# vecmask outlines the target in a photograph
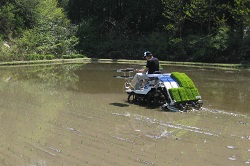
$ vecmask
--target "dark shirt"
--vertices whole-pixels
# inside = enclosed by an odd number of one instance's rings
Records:
[[[156,71],[159,71],[159,60],[158,59],[153,57],[154,58],[149,59],[147,62],[146,66],[149,70],[148,69],[148,74],[152,74]]]

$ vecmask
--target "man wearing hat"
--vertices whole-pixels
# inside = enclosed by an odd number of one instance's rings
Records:
[[[147,60],[146,67],[143,72],[144,73],[153,74],[157,71],[158,73],[159,69],[159,60],[157,58],[153,57],[152,53],[148,51],[147,50],[144,54],[144,56],[146,59]]]
[[[138,90],[142,80],[148,78],[146,74],[153,74],[157,72],[159,73],[159,60],[157,58],[153,57],[153,54],[151,52],[147,51],[144,54],[144,59],[145,57],[147,61],[146,65],[146,68],[144,69],[136,70],[137,73],[141,73],[140,74],[136,74],[133,79],[131,83],[133,89]]]

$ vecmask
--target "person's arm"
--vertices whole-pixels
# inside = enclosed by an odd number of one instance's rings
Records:
[[[143,69],[136,69],[135,72],[140,73],[147,73],[149,69],[147,68]]]
[[[151,62],[147,61],[146,66],[144,69],[136,69],[135,72],[138,73],[147,73],[149,70],[150,63]]]
[[[147,68],[143,69],[142,73],[147,73],[149,69],[146,67]]]

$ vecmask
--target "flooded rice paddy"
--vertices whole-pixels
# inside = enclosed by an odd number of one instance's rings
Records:
[[[168,165],[173,166],[192,166],[196,165],[213,166],[250,166],[250,70],[211,69],[174,66],[164,66],[164,72],[170,72],[175,71],[184,72],[191,77],[198,89],[204,101],[204,108],[199,111],[192,111],[188,113],[168,112],[158,109],[149,109],[145,107],[126,103],[127,94],[123,90],[124,80],[113,78],[115,69],[130,67],[140,67],[135,65],[109,64],[80,64],[0,67],[0,165],[41,166],[59,165],[70,166],[75,165],[108,166],[112,165],[123,166],[153,165],[158,166]]]

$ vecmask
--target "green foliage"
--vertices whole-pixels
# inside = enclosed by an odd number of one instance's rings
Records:
[[[10,39],[14,36],[18,34],[20,32],[20,28],[24,27],[23,26],[22,22],[22,18],[17,14],[18,11],[13,4],[9,3],[4,4],[6,5],[0,6],[0,37],[4,38],[5,39]]]
[[[218,18],[218,12],[216,9],[220,8],[219,4],[214,0],[202,0],[204,1],[197,0],[193,0],[188,3],[186,3],[184,8],[183,9],[183,13],[184,11],[187,20],[193,22],[191,23],[197,27],[196,29],[195,27],[196,32],[193,32],[193,33],[201,35],[206,34],[211,34],[212,28],[213,27],[214,27],[215,22],[214,20],[217,16]]]
[[[247,26],[249,26],[250,18],[249,16],[250,12],[250,1],[248,0],[235,0],[234,6],[235,7],[231,9],[231,13],[233,14],[233,17],[237,23],[244,24]]]
[[[197,0],[185,1],[180,0],[176,1],[170,0],[162,0],[164,7],[164,15],[166,19],[165,25],[166,29],[170,36],[169,45],[170,54],[175,55],[174,60],[177,59],[183,61],[221,62],[239,62],[244,59],[244,60],[248,59],[244,58],[246,54],[246,44],[243,31],[249,32],[250,13],[250,1],[240,0],[231,1],[230,3],[222,1],[208,0],[201,1]],[[177,42],[175,41],[179,38],[182,39]]]
[[[48,1],[44,0],[40,0],[35,9],[36,13],[35,27],[31,29],[25,30],[21,38],[19,38],[16,42],[20,49],[18,54],[54,54],[56,58],[61,58],[62,54],[69,54],[74,53],[74,47],[76,44],[78,39],[74,35],[74,30],[71,26],[69,21],[63,12],[62,8],[57,8],[57,1],[55,0]]]
[[[102,58],[125,59],[143,59],[143,53],[148,50],[152,51],[156,57],[162,60],[168,56],[164,52],[168,51],[168,44],[163,32],[155,32],[151,34],[143,36],[137,37],[133,35],[129,36],[125,34],[119,33],[121,31],[119,29],[116,31],[105,34],[107,35],[102,35],[98,34],[97,28],[92,25],[87,24],[79,33],[81,36],[79,41],[79,45],[77,47],[81,53],[91,58],[93,57],[98,58]]]
[[[69,18],[75,23],[79,23],[83,20],[88,20],[91,18],[96,18],[96,25],[99,29],[100,33],[104,34],[111,29],[114,30],[121,25],[125,26],[123,33],[141,33],[150,32],[158,28],[162,28],[162,25],[157,23],[163,18],[162,15],[163,7],[160,0],[148,0],[140,1],[128,0],[124,1],[110,0],[101,1],[79,0],[69,0],[68,6],[68,10]]]
[[[62,58],[65,59],[71,59],[78,58],[82,58],[87,57],[81,54],[69,54],[67,55],[63,55]]]
[[[181,10],[183,9],[185,5],[183,2],[183,0],[162,0],[162,2],[164,6],[163,16],[167,18],[167,20],[165,26],[166,30],[169,31],[171,38],[180,38],[182,37],[182,33],[185,20],[185,15],[183,11]]]
[[[128,0],[124,1],[108,0],[104,1],[82,0],[5,0],[0,2],[0,40],[4,43],[9,43],[11,47],[10,50],[0,46],[0,57],[1,61],[31,59],[36,57],[28,58],[31,55],[41,54],[42,55],[52,54],[56,58],[63,58],[63,55],[67,55],[80,53],[92,58],[137,59],[141,59],[143,51],[150,50],[159,60],[184,61],[189,61],[235,63],[249,63],[250,13],[250,0],[219,1],[211,0],[192,0],[188,1],[180,0],[150,0],[140,1]]]
[[[45,55],[44,59],[51,60],[55,58],[54,55],[50,54],[46,55]]]
[[[211,43],[210,46],[215,49],[219,51],[223,51],[227,49],[229,45],[229,27],[225,26],[222,26],[218,28],[218,31],[216,35],[211,38],[210,43]]]
[[[18,15],[22,18],[24,26],[26,27],[24,28],[33,28],[31,27],[35,26],[35,22],[36,18],[35,17],[36,9],[36,5],[40,3],[38,2],[41,0],[15,0],[15,5],[18,10]]]
[[[4,43],[6,42],[0,40],[0,61],[5,61],[9,60],[10,55],[11,57],[11,52],[9,47],[6,45],[8,43]]]
[[[29,54],[40,53],[37,49],[38,46],[41,41],[42,35],[43,34],[39,33],[39,29],[38,28],[35,28],[31,29],[24,31],[22,37],[21,36],[18,40],[17,38],[15,42],[16,43],[19,49],[18,52],[18,54]]]
[[[55,58],[54,55],[50,54],[46,55],[38,54],[26,54],[24,58],[26,60],[42,60],[46,59],[47,60],[51,60]]]
[[[88,54],[89,53],[93,50],[96,50],[92,48],[96,48],[99,44],[97,45],[98,42],[100,42],[98,36],[98,31],[93,22],[95,21],[92,19],[88,20],[86,20],[81,22],[78,27],[77,33],[76,33],[79,38],[79,42],[77,46],[78,50],[82,53],[84,49],[84,53]]]
[[[58,2],[60,6],[61,7],[65,9],[69,8],[68,7],[69,0],[58,0]]]
[[[112,58],[116,59],[120,58],[133,59],[141,59],[143,52],[149,49],[155,53],[158,57],[158,53],[162,54],[167,49],[167,41],[162,31],[156,32],[154,31],[162,30],[162,24],[157,24],[162,18],[162,12],[163,8],[160,0],[152,1],[153,0],[141,1],[131,1],[133,0],[121,1],[109,0],[104,2],[94,1],[70,0],[68,12],[71,19],[80,25],[77,35],[79,38],[79,44],[77,47],[78,51],[85,54],[89,57],[104,58]]]
[[[44,58],[44,56],[39,54],[27,54],[26,57],[27,55],[27,60],[43,60]]]

